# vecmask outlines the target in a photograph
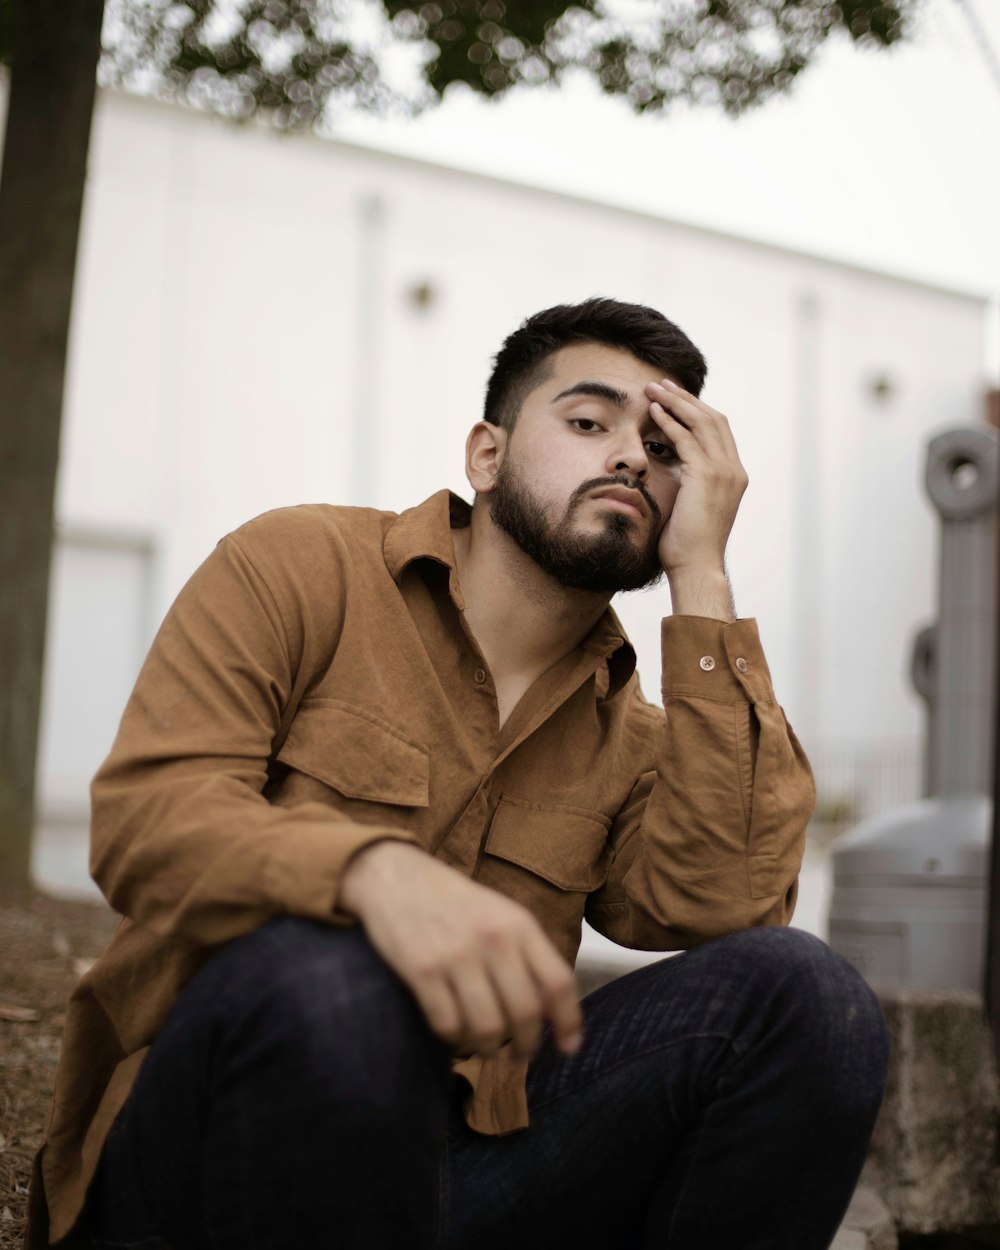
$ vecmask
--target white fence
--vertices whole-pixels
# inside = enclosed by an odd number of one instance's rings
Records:
[[[827,739],[805,745],[816,777],[817,806],[813,824],[816,829],[836,834],[866,817],[919,798],[923,791],[923,742],[915,737],[870,739]]]

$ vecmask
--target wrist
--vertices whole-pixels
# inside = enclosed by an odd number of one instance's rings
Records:
[[[424,853],[410,842],[388,838],[365,845],[352,857],[342,875],[335,909],[361,919],[370,899],[380,892],[388,876],[394,872],[402,857]]]
[[[730,622],[736,620],[731,587],[724,567],[688,567],[666,571],[674,614],[708,617]]]

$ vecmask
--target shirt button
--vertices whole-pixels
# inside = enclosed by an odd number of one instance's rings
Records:
[[[738,657],[735,661],[736,668],[742,673],[746,673],[749,666],[747,661],[742,657]]]
[[[474,679],[477,684],[482,684],[486,682],[487,675],[484,669],[479,668],[475,670]]]
[[[699,662],[702,669],[706,671],[710,671],[714,669],[716,663],[713,657],[709,656],[703,656]]]

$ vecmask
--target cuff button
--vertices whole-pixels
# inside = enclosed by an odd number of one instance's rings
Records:
[[[744,657],[738,657],[735,661],[736,668],[742,673],[746,673],[749,667],[748,663]]]
[[[710,656],[703,656],[699,662],[701,668],[705,671],[710,671],[714,669],[716,663],[714,658]]]

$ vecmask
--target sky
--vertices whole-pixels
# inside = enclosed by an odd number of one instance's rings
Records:
[[[604,96],[584,78],[555,89],[520,89],[498,101],[484,101],[465,89],[450,91],[442,104],[413,119],[381,119],[357,114],[338,121],[337,137],[440,163],[574,194],[927,282],[992,297],[995,306],[984,336],[984,366],[995,384],[1000,378],[1000,320],[995,313],[1000,286],[1000,0],[924,0],[911,39],[882,52],[857,49],[845,38],[831,39],[789,92],[734,120],[716,110],[679,107],[662,116],[636,117],[623,101]]]

